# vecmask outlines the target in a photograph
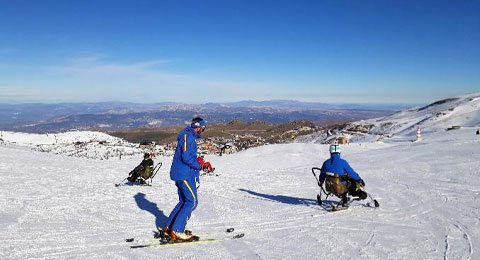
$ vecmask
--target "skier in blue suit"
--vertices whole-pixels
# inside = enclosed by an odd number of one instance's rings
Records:
[[[365,186],[365,183],[359,175],[351,167],[346,160],[340,158],[341,148],[338,144],[332,144],[329,149],[331,157],[323,163],[320,174],[319,179],[319,185],[322,186],[327,176],[334,176],[336,173],[340,177],[342,186],[343,184],[346,191],[342,194],[335,194],[342,198],[342,205],[347,207],[348,201],[347,194],[353,196],[359,197],[358,199],[362,200],[367,198],[368,194],[359,187]]]
[[[196,182],[199,182],[199,173],[203,166],[197,160],[197,148],[196,139],[201,138],[201,134],[206,128],[206,123],[202,118],[197,117],[192,120],[191,125],[182,130],[178,135],[177,140],[177,144],[170,172],[170,176],[171,180],[175,181],[178,191],[179,199],[178,203],[169,215],[168,222],[163,231],[169,235],[171,240],[181,240],[188,241],[195,237],[191,234],[185,234],[185,228],[187,221],[190,217],[192,212],[196,207],[198,202]]]

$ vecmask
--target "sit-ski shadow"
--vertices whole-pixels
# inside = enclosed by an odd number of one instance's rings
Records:
[[[300,198],[281,195],[273,195],[256,192],[244,189],[238,189],[241,191],[246,192],[252,195],[263,198],[269,200],[287,204],[296,205],[305,205],[309,206],[318,205],[316,199]]]

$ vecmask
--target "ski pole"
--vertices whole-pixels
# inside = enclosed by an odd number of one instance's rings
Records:
[[[322,192],[322,190],[325,195],[326,195],[326,199],[328,198],[329,194],[325,191],[320,183],[318,178],[317,177],[315,173],[315,170],[321,170],[320,168],[314,167],[313,169],[312,167],[312,172],[314,176],[317,181],[317,183],[321,190],[320,191],[318,195],[317,196],[317,201],[319,205],[322,205],[322,201],[321,196]]]
[[[313,175],[317,181],[318,184],[319,182],[319,181],[315,173],[315,170],[322,170],[320,168],[314,167],[313,166],[312,171]]]
[[[323,192],[324,194],[328,196],[328,194],[324,189],[322,186],[321,184],[320,186],[319,180],[316,175],[314,171],[315,170],[321,170],[320,168],[314,167],[313,169],[312,167],[312,172],[315,178],[316,179],[319,186]]]
[[[116,187],[120,186],[128,177],[122,180],[122,181],[117,184],[115,184]]]
[[[363,191],[367,193],[369,198],[371,199],[372,202],[373,200],[375,208],[379,207],[379,204],[377,200],[373,198],[371,194],[370,193],[366,191],[364,187],[362,187]]]
[[[379,204],[377,200],[375,198],[374,200],[370,193],[367,193],[371,200],[374,202],[375,208],[380,206],[379,205]]]

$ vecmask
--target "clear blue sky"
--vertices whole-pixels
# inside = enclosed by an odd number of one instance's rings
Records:
[[[455,0],[369,1],[318,0],[314,1],[211,0],[193,1],[122,1],[118,0],[74,1],[0,0],[0,102],[128,101],[145,103],[171,101],[191,103],[236,101],[243,100],[291,99],[332,103],[425,103],[447,97],[480,91],[480,1]]]

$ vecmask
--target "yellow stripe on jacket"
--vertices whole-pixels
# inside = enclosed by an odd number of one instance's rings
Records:
[[[187,150],[187,134],[185,134],[184,137],[184,152],[188,151]]]

